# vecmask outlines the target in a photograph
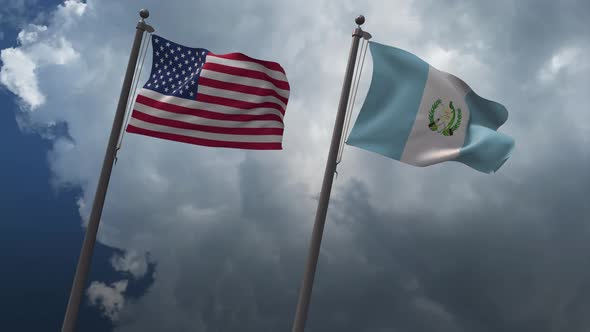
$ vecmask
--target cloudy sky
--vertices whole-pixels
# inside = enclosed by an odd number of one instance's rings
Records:
[[[5,317],[20,317],[28,298],[39,306],[25,317],[60,326],[87,218],[90,210],[140,8],[149,8],[156,34],[188,46],[206,48],[216,53],[238,52],[283,64],[291,86],[282,151],[247,151],[201,147],[127,134],[110,184],[85,301],[83,325],[98,322],[116,331],[287,331],[291,328],[356,14],[366,15],[365,28],[375,41],[409,50],[442,70],[458,75],[483,97],[503,103],[509,111],[509,120],[500,130],[516,139],[514,155],[492,176],[452,162],[420,169],[352,147],[346,147],[333,190],[306,331],[397,332],[590,331],[590,208],[587,203],[590,192],[590,121],[586,120],[590,87],[590,3],[582,0],[464,1],[403,0],[197,1],[2,1],[0,12],[1,69],[0,74],[3,130],[10,161],[0,166],[4,186],[0,214],[4,248],[11,272],[0,285],[20,306],[3,303]],[[372,64],[368,53],[352,121],[367,92]],[[140,81],[145,82],[151,62],[149,51]],[[47,280],[29,281],[28,275],[47,275]],[[51,307],[51,316],[43,310],[42,302]],[[34,251],[28,244],[46,243]],[[43,216],[43,232],[35,231]]]

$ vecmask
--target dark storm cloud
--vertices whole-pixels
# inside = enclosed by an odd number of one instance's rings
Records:
[[[408,331],[582,331],[588,328],[587,310],[590,279],[590,261],[584,253],[590,249],[589,207],[586,202],[590,177],[584,170],[590,160],[588,153],[583,153],[581,147],[540,159],[547,164],[532,170],[512,185],[502,184],[492,188],[479,187],[480,203],[469,206],[457,205],[455,213],[445,218],[433,217],[426,208],[406,215],[379,213],[380,207],[371,205],[371,198],[360,183],[350,183],[331,207],[332,221],[349,229],[351,235],[349,246],[355,249],[359,258],[349,252],[337,253],[343,243],[330,243],[332,225],[327,226],[324,251],[333,254],[333,258],[322,257],[318,274],[317,291],[314,295],[312,321],[313,330],[370,331],[385,327]],[[421,311],[412,306],[416,299],[422,297],[439,305],[447,315]],[[558,161],[569,159],[568,166]],[[499,202],[495,195],[504,195]]]
[[[587,21],[590,10],[590,2],[581,0],[553,1],[546,0],[504,1],[470,1],[451,0],[442,2],[428,1],[418,1],[413,4],[426,24],[422,32],[425,40],[435,40],[444,48],[458,49],[468,54],[475,54],[478,59],[492,68],[491,77],[486,77],[486,81],[492,79],[498,96],[509,106],[516,107],[510,114],[510,118],[522,123],[523,129],[529,127],[532,114],[527,108],[537,110],[555,110],[540,104],[556,100],[556,93],[563,84],[555,84],[545,91],[536,86],[535,91],[523,92],[525,86],[536,85],[540,69],[549,65],[553,56],[559,53],[562,49],[576,46],[588,49],[590,45],[590,26]],[[588,90],[588,78],[566,79],[565,84],[571,84],[580,93]],[[574,59],[573,67],[587,64],[586,52],[582,51]]]
[[[360,183],[350,183],[331,207],[333,223],[350,227],[351,243],[360,258],[341,267],[322,258],[314,300],[311,324],[316,324],[314,330],[371,331],[385,330],[416,331],[586,331],[590,322],[586,314],[590,281],[590,262],[584,253],[590,249],[589,207],[587,201],[590,177],[585,170],[590,162],[590,154],[584,144],[590,135],[576,124],[583,111],[580,107],[565,107],[578,104],[587,93],[589,85],[587,60],[580,58],[570,68],[556,76],[545,86],[537,81],[539,70],[564,47],[587,47],[590,34],[584,19],[590,11],[588,3],[469,3],[456,1],[445,4],[419,2],[425,24],[424,34],[444,48],[460,49],[494,65],[493,85],[513,106],[511,129],[517,135],[517,149],[512,159],[512,172],[492,178],[472,177],[449,171],[449,182],[436,179],[423,187],[424,208],[404,214],[377,211],[388,208],[372,205],[368,192]],[[458,200],[462,195],[452,195],[453,181],[470,181],[476,196],[476,200]],[[438,195],[446,195],[455,200],[455,209],[449,214],[433,214]],[[349,251],[338,256],[336,244],[330,245],[330,226],[327,226],[324,250],[334,254],[333,261],[352,261]],[[392,202],[405,194],[403,189],[392,189]],[[522,85],[532,82],[533,90],[523,94]],[[481,39],[488,49],[479,51],[475,45]],[[568,101],[560,92],[564,87],[570,87]],[[394,175],[394,185],[402,177]],[[544,22],[540,29],[534,23]],[[430,303],[424,307],[415,303]],[[575,65],[584,70],[576,72]]]
[[[217,214],[208,228],[202,228],[202,234],[193,234],[194,241],[181,240],[182,245],[172,248],[170,253],[175,257],[173,263],[164,259],[158,269],[166,271],[167,277],[158,284],[146,298],[155,295],[153,299],[131,307],[120,319],[120,331],[157,330],[189,331],[196,328],[200,331],[271,331],[288,328],[296,293],[300,268],[303,263],[304,244],[301,238],[291,238],[298,235],[297,231],[289,232],[291,228],[303,219],[294,202],[309,200],[297,186],[282,187],[279,180],[287,175],[276,168],[271,169],[252,158],[248,158],[239,166],[240,179],[241,202],[237,202],[238,210],[231,209],[228,213]],[[162,315],[151,311],[163,307],[151,305],[159,299],[173,302],[173,307],[181,310],[168,310]],[[288,196],[292,201],[283,199]]]
[[[471,50],[478,53],[478,57],[497,64],[497,68],[507,71],[518,70],[521,75],[530,75],[556,49],[570,43],[589,43],[590,27],[587,23],[587,17],[590,12],[590,3],[582,0],[551,1],[547,0],[503,1],[472,1],[448,0],[446,1],[418,1],[413,4],[424,20],[425,26],[423,32],[427,39],[433,39],[443,46]],[[490,47],[484,52],[478,52],[476,42],[482,40]]]
[[[583,253],[589,249],[588,207],[584,199],[590,178],[583,170],[589,155],[579,152],[565,168],[559,161],[567,152],[539,159],[546,165],[532,170],[517,183],[500,183],[491,188],[479,185],[480,202],[469,206],[457,205],[454,214],[444,218],[433,216],[427,208],[406,214],[393,214],[374,204],[366,187],[356,180],[343,185],[332,201],[309,319],[309,331],[499,331],[584,331],[587,326],[586,309],[590,275],[590,262]],[[291,245],[294,234],[284,231],[310,214],[298,215],[295,208],[286,206],[284,198],[302,191],[294,187],[288,193],[270,184],[285,176],[253,160],[246,160],[241,167],[243,195],[257,199],[243,199],[242,213],[217,220],[215,228],[189,246],[174,248],[183,264],[176,278],[169,281],[174,300],[184,313],[152,314],[159,318],[148,325],[154,330],[169,328],[184,332],[189,322],[205,331],[233,330],[250,331],[289,330],[308,238],[304,235]],[[150,319],[142,319],[128,325],[121,321],[123,331],[141,330]],[[261,252],[253,239],[252,224],[265,244]],[[200,316],[178,318],[192,312]],[[297,193],[294,201],[306,199]],[[145,315],[141,310],[127,314]]]

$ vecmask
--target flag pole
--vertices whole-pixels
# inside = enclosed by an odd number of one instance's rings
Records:
[[[301,288],[294,322],[292,332],[303,332],[307,316],[316,268],[318,260],[321,243],[333,180],[337,165],[336,162],[341,139],[342,135],[346,112],[359,43],[361,37],[368,39],[369,35],[362,30],[360,26],[364,23],[365,19],[361,14],[354,20],[357,25],[352,35],[352,42],[340,99],[335,122],[334,129],[327,161],[315,219],[304,276]]]
[[[154,30],[151,26],[145,23],[144,19],[149,18],[149,11],[143,8],[139,13],[141,18],[137,24],[136,31],[120,96],[109,139],[97,187],[91,212],[78,262],[72,287],[62,327],[62,332],[73,332],[75,327],[78,313],[90,268],[91,260],[107,190],[116,154],[116,147],[123,125],[127,103],[139,54],[142,38],[145,31],[152,33]]]

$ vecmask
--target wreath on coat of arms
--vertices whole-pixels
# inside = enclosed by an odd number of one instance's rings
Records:
[[[452,101],[450,101],[447,107],[438,107],[442,105],[442,99],[437,99],[432,105],[428,115],[429,124],[428,127],[433,131],[435,131],[445,136],[452,136],[455,131],[460,127],[462,118],[462,112],[460,108],[455,109]]]

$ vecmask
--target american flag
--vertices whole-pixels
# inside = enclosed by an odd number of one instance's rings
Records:
[[[152,39],[153,57],[152,68],[149,79],[138,93],[126,131],[158,138],[206,146],[244,149],[267,150],[282,150],[283,120],[289,96],[290,87],[283,69],[278,63],[255,59],[240,53],[216,54],[202,48],[191,48],[175,43],[153,34]]]

